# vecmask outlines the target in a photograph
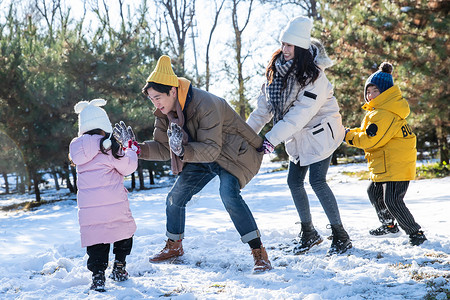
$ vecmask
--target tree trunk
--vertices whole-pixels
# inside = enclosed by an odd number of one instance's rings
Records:
[[[77,187],[77,177],[76,168],[72,166],[70,166],[70,170],[72,174],[73,182],[74,191],[77,192],[78,188]]]
[[[17,180],[18,178],[17,183],[17,189],[19,193],[20,194],[24,194],[25,192],[25,179],[23,175],[18,175]]]
[[[136,182],[135,173],[134,171],[131,175],[131,188],[133,191],[136,187]]]
[[[337,155],[337,151],[334,151],[332,155],[331,164],[332,165],[338,165]]]
[[[232,23],[234,31],[235,47],[235,56],[237,71],[238,89],[237,112],[245,121],[246,117],[246,111],[247,101],[245,95],[245,91],[243,71],[243,62],[246,58],[242,56],[242,34],[248,24],[251,15],[253,0],[250,1],[248,11],[247,18],[244,25],[240,29],[238,22],[238,5],[240,1],[233,0],[232,9]]]
[[[71,182],[70,178],[70,174],[69,170],[68,165],[67,163],[64,163],[63,168],[63,176],[66,181],[67,188],[68,188],[71,193],[76,193],[76,191],[74,187]]]
[[[441,122],[437,122],[438,124],[436,127],[436,132],[438,144],[440,163],[442,164],[444,163],[449,164],[449,152],[448,148],[447,135],[445,132],[446,131],[444,127]]]
[[[150,185],[154,185],[155,184],[153,171],[151,167],[148,168],[149,175],[149,179]]]
[[[143,170],[142,166],[139,165],[138,170],[139,182],[140,188],[141,190],[145,189],[145,185],[144,178]]]
[[[8,194],[9,194],[9,186],[8,179],[8,175],[7,173],[3,173],[3,176],[5,184],[5,193]]]
[[[58,178],[56,170],[52,170],[52,172],[51,173],[55,183],[55,187],[58,192],[60,190],[59,181],[58,183]]]
[[[40,202],[41,201],[41,197],[39,188],[39,184],[40,178],[37,172],[38,171],[32,171],[33,185],[34,186],[35,198],[36,202]]]

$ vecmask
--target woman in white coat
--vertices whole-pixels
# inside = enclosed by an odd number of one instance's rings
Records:
[[[325,67],[330,67],[332,63],[320,42],[310,37],[312,23],[310,19],[303,17],[299,17],[290,21],[280,36],[281,48],[274,53],[266,71],[267,82],[263,86],[255,109],[248,118],[247,122],[258,134],[267,122],[273,119],[273,128],[266,134],[263,146],[260,150],[270,154],[280,142],[285,142],[285,147],[290,159],[288,178],[288,184],[301,221],[300,243],[294,248],[294,254],[301,254],[323,241],[313,226],[307,194],[304,187],[304,179],[309,168],[309,181],[327,216],[331,226],[333,238],[328,255],[346,252],[352,246],[349,236],[343,228],[337,203],[333,193],[326,182],[326,176],[331,159],[333,153],[343,140],[345,134],[345,130],[342,124],[338,104],[333,94],[333,89],[324,72]]]

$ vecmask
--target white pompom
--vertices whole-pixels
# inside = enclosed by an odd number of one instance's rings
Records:
[[[98,107],[106,105],[107,101],[103,99],[98,98],[100,99],[94,99],[89,102],[90,105],[98,106]]]
[[[103,141],[103,146],[105,150],[107,150],[111,147],[112,143],[110,138],[107,139]]]
[[[74,107],[75,113],[80,114],[83,109],[87,107],[90,104],[86,101],[81,101],[77,103]]]

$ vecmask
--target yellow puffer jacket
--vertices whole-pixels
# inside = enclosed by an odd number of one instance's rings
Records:
[[[410,109],[408,103],[402,96],[398,86],[393,86],[368,103],[364,104],[363,109],[368,111],[365,116],[360,128],[351,129],[346,135],[345,140],[349,145],[359,148],[364,149],[369,168],[371,180],[375,182],[398,181],[407,181],[415,179],[416,167],[416,137],[407,123],[405,119],[410,114]]]

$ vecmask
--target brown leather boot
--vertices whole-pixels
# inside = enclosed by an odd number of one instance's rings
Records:
[[[155,263],[164,261],[169,259],[178,257],[183,255],[184,253],[182,245],[182,241],[173,241],[169,239],[168,239],[164,248],[157,254],[149,259],[150,262]]]
[[[256,273],[260,273],[269,270],[273,269],[272,268],[271,264],[268,258],[268,255],[264,247],[261,245],[262,246],[258,249],[252,249],[252,253],[254,260],[254,265],[253,272]]]

